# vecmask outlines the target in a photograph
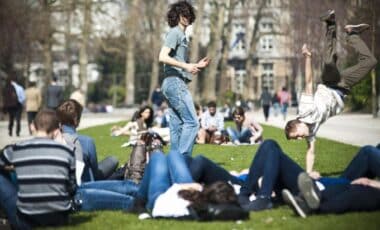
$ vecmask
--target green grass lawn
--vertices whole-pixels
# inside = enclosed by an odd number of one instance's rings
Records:
[[[260,212],[251,212],[249,220],[241,222],[210,222],[204,223],[192,221],[158,220],[138,220],[137,215],[124,213],[120,211],[103,211],[87,213],[83,212],[75,214],[71,217],[71,226],[58,229],[150,229],[224,229],[337,229],[380,229],[380,212],[362,213],[352,213],[341,215],[316,215],[303,219],[294,215],[291,209],[285,206],[281,206],[272,210]],[[321,138],[319,138],[316,147],[317,154],[315,168],[324,175],[334,176],[341,173],[357,151],[358,147],[352,146]],[[246,168],[249,166],[258,146],[227,146],[205,145],[195,145],[193,155],[203,154],[218,163],[225,168],[229,170],[238,170]],[[96,143],[99,160],[109,155],[117,156],[122,164],[128,159],[131,148],[120,148],[121,144],[128,140],[123,137],[111,137],[109,132],[111,125],[97,126],[99,127],[89,128],[81,131],[81,133],[93,137]],[[304,167],[306,145],[304,141],[286,141],[282,130],[268,126],[264,126],[265,131],[263,136],[267,139],[271,138],[278,142],[286,153],[303,167]]]

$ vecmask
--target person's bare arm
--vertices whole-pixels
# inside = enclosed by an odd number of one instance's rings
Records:
[[[308,148],[306,154],[306,172],[310,174],[312,171],[313,173],[313,168],[315,157],[315,152],[314,154],[315,146],[315,140],[310,142],[308,140],[307,142],[307,146]]]
[[[359,178],[351,182],[351,184],[357,184],[366,186],[370,186],[374,188],[380,189],[380,181],[375,180],[367,178],[361,177],[363,178]]]
[[[252,132],[253,134],[252,138],[255,142],[262,137],[263,130],[262,126],[258,123],[254,121],[253,121],[250,128],[251,128],[253,132]]]
[[[181,62],[169,56],[169,54],[171,50],[171,48],[164,46],[163,46],[159,54],[159,61],[166,64],[184,69],[188,72],[193,74],[197,74],[200,70],[200,69],[204,68],[209,64],[210,60],[210,59],[206,57],[202,59],[197,63],[189,63]]]
[[[305,59],[305,93],[308,94],[313,94],[313,77],[311,61],[311,57],[312,55],[308,48],[306,44],[304,44],[302,48],[302,54],[304,55]]]

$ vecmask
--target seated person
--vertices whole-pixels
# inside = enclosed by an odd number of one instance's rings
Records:
[[[0,154],[0,205],[5,211],[12,228],[17,229],[30,229],[36,226],[56,226],[66,224],[68,220],[68,215],[72,208],[71,203],[71,197],[75,191],[75,162],[73,149],[52,140],[60,134],[59,127],[59,122],[56,116],[56,111],[46,109],[38,112],[34,121],[36,131],[33,139],[24,141],[5,147]],[[18,188],[9,178],[9,172],[16,171]]]
[[[211,141],[217,136],[221,136],[224,128],[224,119],[221,113],[217,112],[216,105],[215,101],[212,101],[207,104],[208,110],[201,115],[200,124],[200,129],[198,132],[197,143],[201,144],[208,143],[212,143]]]
[[[139,110],[130,122],[129,122],[123,127],[115,126],[111,128],[111,135],[114,136],[129,135],[130,137],[130,142],[134,144],[139,138],[142,133],[148,130],[148,128],[152,127],[154,118],[153,109],[149,106],[145,106],[139,109]]]
[[[262,137],[263,129],[260,124],[255,121],[255,120],[251,118],[247,118],[245,115],[244,109],[241,107],[237,107],[234,111],[232,116],[236,126],[236,130],[230,127],[226,128],[232,142],[236,144],[245,143],[255,144],[261,142],[263,138]]]
[[[98,164],[96,148],[94,141],[91,137],[83,135],[79,135],[76,130],[79,125],[82,113],[83,108],[76,100],[70,99],[61,103],[56,110],[58,118],[62,126],[62,131],[64,135],[66,134],[71,135],[74,141],[77,139],[79,141],[83,155],[83,160],[85,164],[85,167],[81,178],[83,182],[106,179],[115,169],[117,167],[118,161],[115,157],[108,157]]]

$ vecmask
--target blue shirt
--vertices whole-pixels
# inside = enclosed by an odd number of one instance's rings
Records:
[[[165,39],[164,46],[171,48],[169,55],[171,57],[178,61],[183,62],[187,62],[188,56],[187,51],[188,53],[188,43],[189,43],[184,32],[177,26],[172,28],[168,31],[168,32]],[[189,80],[193,79],[192,78],[191,74],[180,68],[166,64],[164,66],[164,71],[166,76],[177,76],[185,78]]]
[[[18,99],[18,101],[20,104],[24,104],[24,103],[26,99],[25,92],[24,93],[24,88],[20,85],[15,82],[12,81],[12,84],[15,89]]]

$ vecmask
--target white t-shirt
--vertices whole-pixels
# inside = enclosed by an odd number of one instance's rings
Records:
[[[155,202],[152,212],[152,216],[155,217],[180,217],[189,215],[189,211],[187,208],[190,204],[190,202],[184,199],[178,195],[178,191],[182,190],[180,184],[173,184],[167,191],[159,196],[158,197]]]
[[[302,93],[301,95],[299,107],[299,113],[297,117],[299,120],[311,126],[311,135],[306,139],[310,142],[313,141],[318,130],[321,124],[325,122],[328,118],[338,114],[342,111],[344,107],[344,103],[342,99],[334,89],[329,88],[322,84],[319,84],[315,93],[314,96],[312,95]]]

